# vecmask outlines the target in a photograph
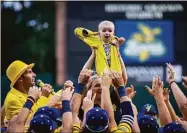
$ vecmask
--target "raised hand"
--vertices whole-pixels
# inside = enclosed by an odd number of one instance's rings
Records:
[[[92,90],[90,90],[87,92],[87,96],[83,99],[83,103],[82,108],[84,111],[88,111],[93,108],[94,104],[95,96],[96,98],[96,92],[93,96],[92,98]]]
[[[168,68],[168,79],[169,83],[170,83],[175,80],[174,78],[175,72],[173,67],[170,63],[166,63],[166,64]]]
[[[34,97],[33,98],[37,101],[39,98],[41,93],[40,89],[36,86],[32,86],[34,87],[30,87],[28,94],[28,96]]]
[[[121,86],[124,86],[124,83],[122,75],[120,73],[113,70],[111,70],[111,72],[112,82],[115,87],[118,88]]]
[[[136,94],[136,90],[135,92],[134,87],[132,84],[131,86],[126,88],[125,90],[128,97],[132,99],[133,99]]]
[[[121,37],[119,38],[118,39],[119,45],[121,45],[125,42],[125,38]]]
[[[67,80],[66,82],[65,80],[64,86],[64,90],[68,88],[69,87],[71,87],[71,89],[74,89],[73,82],[71,80]]]
[[[105,69],[103,74],[101,78],[101,87],[104,88],[109,88],[112,82],[111,77],[110,79],[110,75],[111,73],[106,69]]]
[[[169,100],[169,96],[170,90],[168,88],[164,88],[163,91],[163,95],[164,101],[168,101]],[[146,88],[146,89],[150,95],[154,97],[155,95],[155,90],[150,88],[149,86],[145,86]]]
[[[156,99],[163,98],[163,83],[160,78],[160,77],[157,76],[153,78],[152,88],[155,92],[154,93],[155,95],[154,96]]]
[[[121,37],[119,38],[115,36],[114,38],[116,39],[114,39],[110,42],[118,48],[121,46],[119,45],[121,45],[125,42],[125,38]]]
[[[93,72],[92,70],[84,69],[80,72],[80,74],[78,78],[78,83],[81,83],[86,85],[88,82]]]
[[[168,88],[164,88],[163,93],[164,101],[169,101],[169,96],[170,90]]]
[[[146,85],[145,87],[149,94],[154,97],[155,95],[155,90],[150,88],[150,87]]]
[[[49,97],[49,96],[53,91],[52,86],[50,84],[46,84],[42,87],[41,88],[41,96]]]
[[[74,93],[74,89],[71,90],[71,87],[66,88],[68,89],[62,91],[61,100],[69,100],[70,101],[72,97],[73,91]]]
[[[167,88],[163,90],[163,83],[159,77],[157,76],[153,78],[152,83],[152,88],[150,88],[150,87],[146,85],[145,87],[149,94],[154,97],[157,95],[157,96],[161,94],[163,94],[163,96],[166,96],[168,91],[169,91]]]

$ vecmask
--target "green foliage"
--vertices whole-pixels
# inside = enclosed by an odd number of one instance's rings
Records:
[[[1,36],[2,42],[2,73],[5,73],[8,66],[11,62],[18,59],[28,63],[35,62],[34,72],[47,72],[54,73],[55,67],[54,63],[55,59],[55,23],[55,2],[42,2],[32,1],[31,6],[28,8],[24,7],[24,3],[20,2],[22,5],[22,10],[16,11],[12,8],[7,8],[3,7],[1,10],[2,16],[2,20],[1,25],[2,29],[2,38]]]

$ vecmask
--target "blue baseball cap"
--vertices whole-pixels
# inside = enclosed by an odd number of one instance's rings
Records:
[[[156,119],[153,117],[149,115],[142,115],[138,116],[138,123],[141,133],[149,133],[147,132],[152,133],[157,133],[157,128],[158,130],[159,126]]]
[[[150,115],[153,116],[157,114],[155,107],[151,104],[147,104],[143,105],[143,106],[140,111],[140,114]]]
[[[48,116],[48,118],[49,116],[51,120],[52,118],[52,120],[57,122],[57,124],[61,126],[62,122],[62,115],[60,111],[61,110],[59,110],[56,108],[50,108],[49,106],[46,106],[39,108],[35,114],[33,115],[35,116],[40,114],[44,114]]]
[[[49,118],[47,115],[40,114],[35,116],[34,116],[30,123],[29,132],[34,133],[43,133],[41,132],[45,133],[43,132],[47,133],[50,133],[57,128],[57,123]]]
[[[86,128],[92,132],[101,132],[107,129],[108,127],[109,117],[107,111],[98,107],[95,107],[93,108],[86,113]]]
[[[52,108],[48,106],[44,106],[44,107],[39,108],[34,115],[43,114],[47,115],[48,116],[53,120],[56,120],[62,117],[60,110],[56,109],[57,108]]]
[[[2,127],[1,129],[1,133],[3,133],[7,131],[7,127]]]
[[[62,117],[60,112],[59,110],[55,108],[51,108],[47,106],[45,106],[40,108],[39,108],[34,115],[34,116],[30,123],[30,131],[33,132],[50,132],[54,130],[58,127],[59,124],[61,124],[61,117]]]
[[[182,126],[182,125],[176,122],[172,122],[167,124],[163,127],[159,128],[158,132],[159,130],[159,133],[185,133],[185,130]]]

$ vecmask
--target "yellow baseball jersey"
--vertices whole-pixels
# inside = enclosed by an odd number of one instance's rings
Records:
[[[27,99],[28,95],[27,95],[23,93],[22,93],[14,88],[12,88],[8,93],[5,100],[4,104],[5,110],[5,115],[7,120],[9,120],[15,115],[19,114],[20,111],[25,103]],[[31,110],[30,110],[31,112],[28,118],[32,117],[33,113],[35,113],[37,110],[39,108],[46,105],[48,103],[49,99],[43,96],[41,96],[38,100],[33,106]]]
[[[77,36],[88,45],[91,47],[97,48],[96,49],[96,60],[95,58],[96,71],[99,76],[101,76],[104,71],[105,67],[107,69],[117,70],[115,71],[122,73],[120,61],[120,59],[118,55],[117,47],[113,45],[110,45],[110,67],[108,64],[107,57],[104,48],[103,43],[100,37],[95,34],[98,32],[93,32],[87,29],[85,30],[88,32],[88,36],[84,36],[83,33],[84,28],[79,27],[74,30],[75,35]]]

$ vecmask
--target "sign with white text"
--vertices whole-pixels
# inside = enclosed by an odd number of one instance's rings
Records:
[[[153,78],[154,77],[158,75],[164,83],[168,82],[167,79],[168,78],[167,71],[167,67],[165,66],[126,66],[127,73],[128,77],[128,82],[129,84],[140,85],[150,84],[152,82]],[[181,82],[182,80],[183,71],[182,70],[182,66],[180,65],[173,65],[175,72],[175,81],[177,82]]]

